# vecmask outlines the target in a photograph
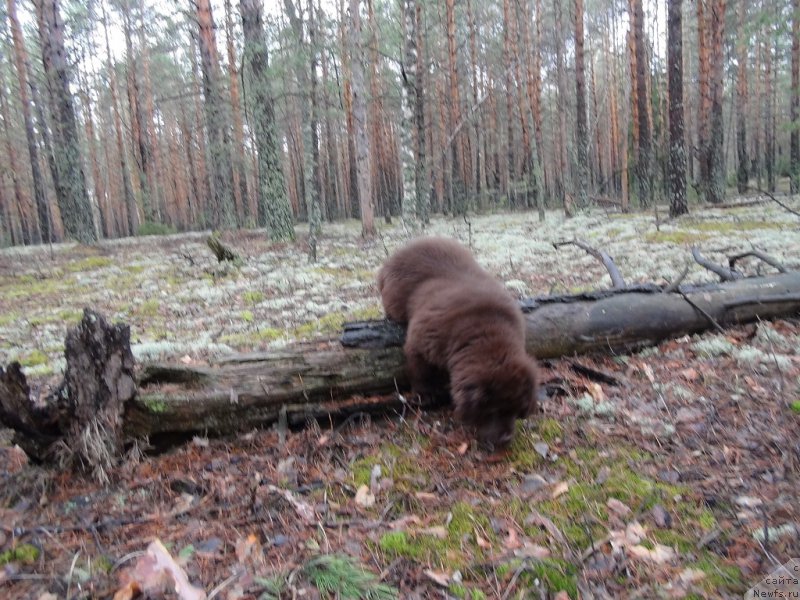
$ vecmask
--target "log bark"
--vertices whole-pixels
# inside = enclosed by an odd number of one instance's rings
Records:
[[[402,407],[405,401],[399,393],[406,389],[407,381],[402,350],[404,327],[388,321],[369,321],[347,324],[341,339],[299,344],[281,353],[236,355],[202,368],[177,364],[144,366],[134,387],[127,326],[109,326],[97,313],[87,310],[81,323],[67,335],[67,374],[60,390],[44,403],[34,403],[19,364],[0,371],[0,423],[15,431],[16,441],[35,458],[49,459],[51,450],[61,439],[80,456],[82,464],[96,465],[80,444],[89,424],[101,422],[105,453],[121,452],[125,443],[138,437],[199,432],[221,434],[244,431],[285,418],[288,423],[301,424],[307,420],[363,412],[384,412]],[[795,315],[800,311],[800,273],[794,272],[702,286],[679,286],[676,293],[665,293],[660,286],[648,285],[565,296],[551,296],[526,299],[520,303],[527,320],[527,350],[540,359],[594,352],[626,352],[665,340],[714,328]],[[98,472],[102,474],[112,463],[104,459]]]

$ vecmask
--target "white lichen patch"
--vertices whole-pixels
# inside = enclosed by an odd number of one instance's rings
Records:
[[[724,337],[720,335],[716,335],[698,339],[692,346],[695,352],[698,353],[701,357],[710,358],[726,355],[732,355],[736,349],[735,345]]]

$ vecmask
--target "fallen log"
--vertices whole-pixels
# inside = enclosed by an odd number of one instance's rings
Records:
[[[178,364],[144,366],[140,371],[136,395],[129,394],[127,353],[123,347],[104,354],[89,349],[75,354],[67,345],[67,376],[59,391],[42,404],[31,401],[25,379],[17,364],[0,371],[0,423],[15,431],[15,440],[36,459],[50,460],[53,447],[66,444],[84,464],[96,465],[90,452],[82,449],[87,432],[111,437],[102,444],[104,455],[121,449],[126,441],[159,434],[224,433],[244,431],[285,418],[290,423],[358,412],[376,412],[404,406],[400,393],[407,385],[402,349],[404,328],[388,321],[368,321],[347,324],[341,339],[298,344],[280,353],[236,355],[203,367]],[[796,315],[800,310],[800,272],[789,273],[701,286],[678,286],[676,293],[664,293],[664,287],[647,285],[570,295],[532,298],[520,302],[527,319],[527,351],[540,359],[594,352],[625,352],[655,344],[667,338],[702,332],[710,328]],[[78,328],[86,340],[113,340],[127,344],[126,326],[110,326],[97,314],[87,309]],[[97,356],[111,364],[104,369]],[[101,384],[80,381],[84,376]],[[70,373],[86,373],[77,378]]]

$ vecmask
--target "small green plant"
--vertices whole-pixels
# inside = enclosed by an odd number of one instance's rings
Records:
[[[320,592],[323,596],[351,600],[365,599],[370,600],[386,600],[399,598],[398,592],[394,587],[381,583],[374,574],[366,570],[349,556],[336,554],[319,556],[311,559],[303,566],[303,573],[308,579]]]
[[[794,400],[790,405],[791,410],[796,414],[800,414],[800,400]]]
[[[19,562],[25,564],[31,564],[37,561],[40,555],[40,550],[34,546],[29,544],[21,544],[14,548],[6,551],[0,554],[0,565],[5,565],[12,562]]]
[[[248,304],[254,305],[259,303],[264,299],[264,295],[261,291],[255,290],[249,290],[244,292],[242,297],[244,301]]]
[[[154,299],[149,299],[151,300],[147,300],[140,305],[138,309],[138,313],[142,316],[151,317],[155,317],[158,313],[159,308],[160,304],[158,300]]]

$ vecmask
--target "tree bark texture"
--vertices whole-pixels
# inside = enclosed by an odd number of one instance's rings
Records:
[[[686,158],[684,130],[683,80],[682,24],[681,5],[682,0],[669,0],[668,7],[668,77],[669,99],[669,135],[668,180],[670,199],[670,216],[674,217],[688,213],[688,208],[686,190]]]
[[[58,0],[35,0],[35,4],[39,36],[42,49],[42,59],[49,95],[53,130],[54,160],[57,173],[56,195],[66,236],[82,243],[90,243],[97,240],[92,211],[87,191],[73,98],[70,88],[70,67],[64,41],[64,26],[61,16]]]

